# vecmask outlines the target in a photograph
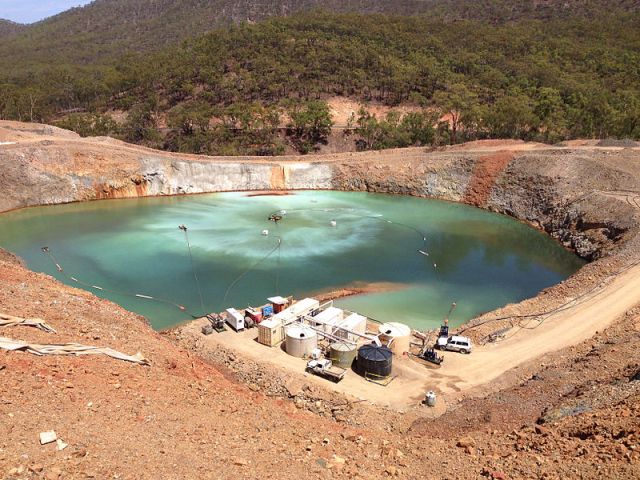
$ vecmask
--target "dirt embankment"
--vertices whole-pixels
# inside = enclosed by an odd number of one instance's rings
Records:
[[[481,207],[487,204],[496,181],[499,176],[515,156],[514,152],[508,151],[505,151],[478,157],[471,180],[462,199],[463,203]]]
[[[622,242],[636,225],[632,220],[634,207],[623,202],[611,202],[611,193],[637,190],[639,148],[551,147],[520,142],[477,142],[466,148],[459,146],[432,151],[422,148],[317,156],[267,158],[261,157],[202,157],[159,152],[104,138],[82,139],[73,134],[49,127],[0,121],[0,138],[13,144],[0,146],[1,190],[0,211],[30,206],[97,199],[239,190],[256,191],[308,189],[360,190],[421,196],[468,203],[510,215],[543,229],[586,258],[595,259]]]
[[[331,392],[304,383],[284,385],[274,372],[219,349],[206,360],[153,332],[143,319],[115,305],[26,269],[8,254],[0,254],[0,312],[44,319],[59,331],[52,335],[22,326],[0,331],[0,335],[37,343],[76,342],[110,347],[132,354],[139,351],[152,361],[148,368],[99,357],[36,357],[24,353],[0,352],[0,434],[0,475],[4,478],[236,478],[567,478],[635,478],[639,476],[640,404],[637,354],[640,342],[638,275],[633,266],[640,254],[638,234],[640,150],[584,146],[555,148],[523,144],[482,144],[432,152],[416,149],[321,157],[222,159],[174,155],[143,149],[107,139],[82,139],[49,127],[0,122],[0,142],[16,142],[0,146],[0,211],[32,205],[131,196],[229,190],[282,190],[300,188],[329,188],[406,194],[474,203],[536,225],[594,262],[573,277],[532,299],[480,318],[471,333],[479,342],[508,327],[507,339],[478,350],[489,362],[477,374],[486,375],[491,361],[502,374],[485,383],[466,385],[463,376],[446,381],[458,392],[437,421],[426,407],[416,406],[402,415],[360,403],[338,408]],[[58,452],[54,444],[40,446],[38,433],[53,429],[69,446]],[[531,351],[531,339],[557,338],[563,337],[540,357]],[[597,333],[583,327],[572,340],[574,322],[597,317]],[[618,281],[629,289],[621,299],[613,295]],[[510,358],[495,355],[503,344]],[[531,313],[548,312],[555,314],[530,317]],[[520,347],[528,349],[517,362]]]

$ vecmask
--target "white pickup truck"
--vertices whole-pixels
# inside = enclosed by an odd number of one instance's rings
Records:
[[[340,381],[345,375],[346,369],[341,368],[333,365],[332,361],[328,359],[319,359],[317,360],[310,360],[307,364],[307,369],[315,374],[336,382]]]

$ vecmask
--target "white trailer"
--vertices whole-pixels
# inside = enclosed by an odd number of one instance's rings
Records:
[[[296,321],[301,317],[303,317],[311,313],[315,309],[319,308],[319,301],[311,298],[306,298],[293,304],[287,308],[276,314],[271,318],[281,321],[285,326]]]
[[[290,312],[294,315],[298,317],[304,316],[310,313],[314,310],[319,308],[320,305],[318,299],[309,298],[305,298],[293,304],[285,310]]]
[[[344,310],[334,307],[329,307],[313,317],[307,317],[307,319],[311,325],[320,329],[327,333],[332,333],[337,325],[343,320],[344,314]]]
[[[227,308],[226,311],[226,321],[234,330],[239,331],[244,330],[245,326],[244,317],[234,308]]]
[[[366,332],[367,318],[356,313],[352,313],[348,316],[340,323],[335,331],[335,335],[350,341],[357,341],[360,337],[365,335]]]

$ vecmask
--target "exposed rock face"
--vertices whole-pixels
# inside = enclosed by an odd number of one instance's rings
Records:
[[[246,163],[229,161],[219,162],[199,162],[169,159],[158,157],[141,158],[141,181],[146,195],[168,195],[239,190],[328,189],[332,187],[332,171],[330,166],[322,164],[296,163],[282,165],[277,163]]]
[[[270,180],[272,167],[267,164],[255,164],[247,165],[240,163],[225,162],[221,163],[203,163],[164,159],[155,157],[141,159],[141,174],[148,195],[168,195],[209,192],[237,190],[260,190],[269,189],[271,184]]]
[[[635,207],[619,193],[639,189],[640,151],[636,149],[560,148],[533,146],[529,149],[505,144],[504,149],[484,150],[478,145],[433,151],[421,148],[323,156],[265,158],[261,157],[196,157],[158,152],[107,139],[83,139],[42,126],[0,122],[0,139],[17,141],[12,145],[0,146],[1,190],[0,211],[36,205],[98,199],[227,191],[319,189],[353,190],[421,196],[468,203],[512,216],[544,230],[587,259],[596,259],[631,237],[630,231],[636,228]]]

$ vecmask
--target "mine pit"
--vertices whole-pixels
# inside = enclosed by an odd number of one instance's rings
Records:
[[[226,456],[219,462],[239,477],[248,462],[273,466],[273,444],[285,470],[298,462],[318,473],[345,462],[367,475],[399,473],[409,478],[424,474],[423,465],[445,465],[454,454],[472,476],[504,470],[518,478],[525,472],[610,469],[634,478],[638,458],[637,445],[637,362],[640,274],[638,224],[638,153],[636,148],[548,146],[491,142],[432,151],[418,148],[371,153],[290,158],[212,158],[155,152],[119,143],[32,133],[13,123],[5,138],[17,143],[0,148],[3,227],[18,217],[34,219],[46,211],[65,213],[50,215],[26,255],[5,240],[0,244],[23,259],[0,249],[0,313],[27,320],[42,319],[56,334],[25,326],[6,326],[2,334],[33,345],[73,343],[112,349],[127,355],[142,354],[148,366],[98,355],[76,358],[9,351],[0,353],[0,372],[5,388],[1,411],[13,441],[4,448],[8,459],[29,458],[9,465],[13,468],[50,469],[52,464],[78,475],[111,476],[121,464],[121,446],[136,452],[142,441],[145,457],[157,467],[179,460],[209,468],[211,451],[228,441],[243,441],[252,460]],[[500,303],[470,311],[469,295],[445,294],[431,307],[420,306],[409,317],[398,318],[405,301],[397,301],[386,318],[381,308],[366,311],[366,303],[378,296],[408,296],[418,280],[456,274],[446,271],[454,262],[443,254],[451,241],[430,244],[429,228],[438,222],[413,222],[411,203],[464,210],[466,224],[477,213],[534,234],[553,247],[536,268],[554,270],[557,252],[576,265],[533,292]],[[347,373],[336,383],[305,369],[311,359],[290,355],[281,347],[257,343],[258,328],[202,333],[212,323],[206,316],[191,321],[188,313],[223,313],[228,307],[253,316],[277,294],[299,301],[313,297],[322,305],[369,316],[365,335],[394,333],[393,322],[411,328],[410,355],[392,354],[390,384],[372,383],[348,364],[353,346],[329,345],[329,358]],[[156,203],[177,209],[181,201],[204,202],[227,195],[269,204],[254,210],[258,222],[246,226],[247,235],[231,235],[225,247],[231,253],[246,241],[263,250],[227,276],[216,295],[201,287],[202,303],[193,273],[204,288],[204,250],[216,250],[213,242],[201,242],[206,226],[181,214],[168,218],[165,229],[139,234],[158,211],[130,220],[121,211]],[[375,258],[387,267],[395,260],[412,268],[389,269],[396,278],[344,278],[308,287],[273,277],[279,235],[282,239],[281,265],[287,262],[285,232],[300,240],[298,251],[322,250],[322,257],[331,259],[332,238],[374,226],[383,230],[382,251],[398,249],[399,256]],[[376,219],[352,219],[335,211],[296,220],[293,203],[320,193],[331,197],[351,193],[375,200],[377,192],[400,204],[400,214],[381,212],[384,219],[410,225],[426,235]],[[134,308],[155,305],[158,293],[147,289],[161,267],[176,268],[169,296],[144,315],[154,321],[156,332]],[[529,241],[510,246],[476,223],[472,233],[499,247],[485,262],[512,251],[535,260],[536,250]],[[450,319],[448,337],[470,338],[472,350],[469,355],[448,350],[417,351],[424,345],[434,346],[445,317]],[[86,260],[96,255],[83,245],[68,248],[76,232],[88,236],[110,260],[75,265],[65,248]],[[120,291],[124,298],[106,300],[113,273],[129,268],[145,274]],[[171,262],[157,260],[132,269],[147,244],[175,254]],[[40,445],[38,433],[53,430],[65,441],[64,459],[53,444]],[[15,223],[1,232],[15,240],[35,227]],[[103,243],[109,235],[120,236],[127,248],[116,250]],[[254,296],[242,283],[262,275]],[[272,250],[261,274],[249,268]],[[232,230],[248,220],[243,216],[221,223]],[[118,201],[98,201],[97,185]],[[194,246],[192,267],[182,225]],[[471,274],[469,283],[491,290]],[[237,190],[229,194],[173,196]],[[82,211],[92,222],[71,219]],[[267,218],[280,211],[278,225]],[[130,233],[118,229],[131,220]],[[356,257],[364,249],[356,237]],[[290,194],[249,196],[253,192]],[[301,235],[300,228],[322,235]],[[186,288],[190,298],[175,294]],[[458,204],[467,201],[483,210]],[[420,326],[411,318],[429,320]]]

